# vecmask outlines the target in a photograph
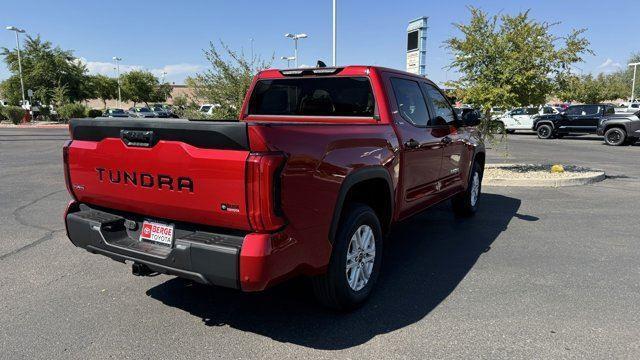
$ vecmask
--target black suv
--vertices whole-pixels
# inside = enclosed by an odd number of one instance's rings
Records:
[[[607,145],[616,146],[620,146],[626,144],[634,144],[640,137],[640,111],[633,113],[627,113],[610,115],[604,118],[599,122],[597,130],[598,135],[604,136],[604,140]]]
[[[563,112],[556,114],[541,115],[536,117],[533,123],[533,129],[537,134],[540,139],[562,138],[564,135],[575,134],[596,134],[600,120],[604,118],[615,114],[615,109],[613,105],[609,104],[587,104],[585,105],[577,105],[571,106]]]

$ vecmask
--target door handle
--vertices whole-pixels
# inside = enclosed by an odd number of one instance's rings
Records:
[[[420,143],[417,141],[413,139],[409,139],[408,141],[404,143],[404,147],[408,149],[415,149],[419,147],[420,147]]]
[[[453,141],[451,137],[447,136],[446,136],[442,138],[441,141],[442,144],[448,144],[452,142]]]

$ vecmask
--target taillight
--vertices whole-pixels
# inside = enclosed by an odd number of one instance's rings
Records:
[[[72,142],[72,140],[67,140],[63,146],[63,159],[64,169],[65,183],[68,191],[71,196],[74,200],[78,200],[74,193],[70,178],[69,159],[69,149]]]
[[[285,160],[284,155],[279,153],[251,153],[247,160],[247,187],[246,185],[248,208],[248,216],[252,229],[257,232],[265,232],[277,230],[282,227],[285,223],[280,210],[280,173]]]

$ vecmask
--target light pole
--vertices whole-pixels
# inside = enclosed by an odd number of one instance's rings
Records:
[[[22,72],[21,61],[21,57],[19,39],[19,33],[25,33],[25,30],[12,26],[8,26],[7,25],[6,30],[13,31],[15,32],[17,48],[18,57],[19,71],[19,75],[21,87],[22,105],[23,106],[24,106],[26,102],[25,98],[25,94],[23,78]]]
[[[336,67],[337,59],[337,0],[333,0],[333,9],[332,13],[333,17],[333,36],[332,57],[332,66]]]
[[[292,61],[296,59],[294,56],[282,56],[281,59],[282,60],[287,62],[287,68],[290,68],[290,61]]]
[[[629,104],[629,108],[631,108],[631,106],[635,99],[635,94],[636,78],[637,66],[640,65],[640,62],[635,62],[637,63],[631,63],[627,65],[635,67],[634,68],[632,86],[632,91],[631,100]]]
[[[122,59],[114,56],[113,59],[115,61],[116,67],[117,76],[118,92],[118,108],[122,107],[121,106],[121,93],[120,74],[119,63]]]
[[[306,38],[309,36],[308,35],[304,33],[298,34],[294,34],[288,33],[284,35],[286,36],[284,37],[291,38],[294,42],[294,48],[295,66],[297,69],[298,65],[298,40],[301,39]]]

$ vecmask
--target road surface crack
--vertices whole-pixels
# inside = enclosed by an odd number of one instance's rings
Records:
[[[13,210],[12,214],[15,220],[21,225],[46,232],[43,236],[30,243],[1,255],[0,256],[0,261],[46,241],[53,237],[54,233],[62,231],[64,229],[51,229],[47,227],[32,223],[22,217],[20,213],[27,208],[45,199],[67,190],[58,190],[42,196],[32,201]]]

